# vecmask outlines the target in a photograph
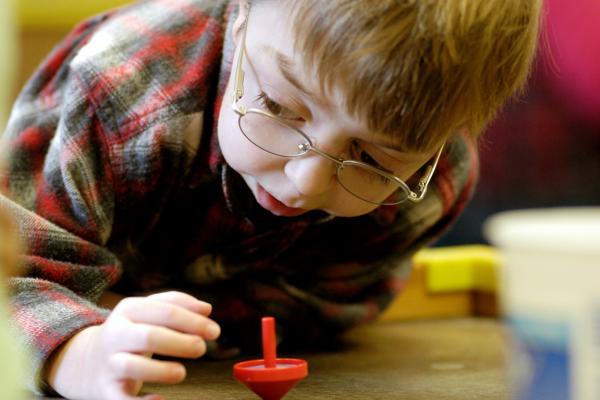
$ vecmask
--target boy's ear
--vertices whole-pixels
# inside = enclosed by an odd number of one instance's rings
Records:
[[[241,40],[242,34],[242,29],[247,18],[249,10],[249,4],[248,0],[237,0],[239,9],[238,15],[235,21],[234,20],[232,35],[233,33],[233,40],[237,48]]]

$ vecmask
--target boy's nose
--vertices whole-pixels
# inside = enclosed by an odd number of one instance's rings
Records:
[[[335,184],[336,168],[335,163],[315,153],[310,152],[306,155],[288,160],[285,167],[285,174],[294,184],[297,190],[304,195],[309,196],[314,196],[323,194]]]

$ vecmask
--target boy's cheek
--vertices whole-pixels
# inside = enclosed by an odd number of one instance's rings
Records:
[[[238,129],[237,131],[231,131],[227,132],[223,131],[219,134],[219,141],[222,152],[228,164],[235,170],[240,173],[244,173],[252,175],[262,172],[272,171],[276,169],[282,169],[284,160],[280,157],[273,156],[257,147],[247,140]]]
[[[244,173],[252,175],[261,172],[272,171],[278,169],[283,169],[285,159],[270,154],[257,147],[244,137],[237,124],[237,119],[233,118],[234,115],[229,116],[223,115],[219,122],[219,144],[224,157],[228,164],[239,173]]]

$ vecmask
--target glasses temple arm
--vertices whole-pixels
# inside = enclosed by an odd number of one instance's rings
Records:
[[[234,104],[242,98],[244,93],[244,87],[243,89],[244,79],[244,72],[242,68],[243,54],[245,49],[246,36],[249,14],[243,24],[243,28],[241,41],[238,49],[238,53],[235,66],[235,79],[233,95],[233,100]]]
[[[416,192],[410,191],[409,195],[409,199],[416,202],[422,200],[427,192],[428,186],[432,178],[445,145],[446,144],[442,144],[435,157],[433,162],[428,166],[425,172],[419,181],[417,187]]]

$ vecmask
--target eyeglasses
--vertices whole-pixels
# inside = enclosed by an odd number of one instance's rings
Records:
[[[291,158],[303,156],[311,151],[335,163],[337,167],[336,172],[337,181],[348,192],[358,198],[369,203],[380,205],[392,205],[399,204],[405,201],[418,202],[424,198],[430,181],[432,177],[444,147],[442,145],[420,178],[415,192],[402,180],[389,171],[364,162],[333,156],[316,148],[307,134],[295,126],[289,121],[266,110],[255,108],[247,108],[239,104],[244,94],[244,71],[242,65],[245,49],[246,34],[248,19],[246,19],[243,29],[241,42],[238,51],[234,74],[233,110],[239,116],[238,125],[243,135],[256,146],[266,152],[278,156]]]

